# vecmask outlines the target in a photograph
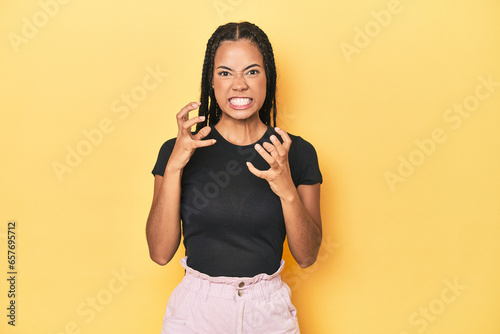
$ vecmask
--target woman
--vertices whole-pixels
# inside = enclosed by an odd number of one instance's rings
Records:
[[[314,147],[301,138],[271,125],[271,118],[276,126],[275,92],[276,88],[276,71],[271,44],[263,31],[250,22],[221,25],[208,41],[202,73],[201,102],[188,103],[177,115],[178,135],[163,144],[153,171],[155,177],[153,201],[146,228],[147,240],[152,260],[161,265],[168,263],[176,253],[181,239],[181,219],[186,256],[181,262],[187,273],[169,298],[163,322],[162,333],[299,333],[296,311],[290,300],[290,289],[279,277],[285,262],[281,259],[286,234],[291,254],[303,269],[315,262],[321,242],[320,185],[322,179]],[[188,113],[198,108],[199,116],[189,119]],[[195,133],[190,133],[193,125],[198,129]]]

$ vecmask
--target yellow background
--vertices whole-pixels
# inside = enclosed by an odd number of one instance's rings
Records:
[[[7,326],[7,280],[0,279],[1,333],[159,333],[168,296],[184,274],[178,262],[183,255],[182,247],[169,265],[161,267],[149,260],[144,229],[152,198],[153,178],[151,171],[162,143],[176,134],[175,113],[188,102],[198,100],[201,70],[206,42],[216,27],[229,21],[249,20],[265,30],[274,46],[278,69],[279,125],[291,133],[300,135],[316,147],[323,175],[322,200],[324,243],[316,266],[302,271],[287,252],[284,278],[291,286],[303,333],[376,334],[452,333],[457,334],[500,334],[500,151],[500,62],[500,2],[493,0],[463,1],[397,0],[344,1],[154,0],[148,1],[71,0],[0,1],[0,95],[1,119],[0,266],[7,277],[6,238],[8,220],[17,220],[17,327]],[[58,177],[53,165],[66,165],[67,151],[78,147],[88,154]],[[133,93],[143,99],[127,111],[120,99]],[[142,86],[150,70],[162,71],[158,81],[147,79],[149,91]],[[472,112],[461,116],[452,109],[467,102]],[[86,146],[84,130],[95,134],[95,145]],[[100,139],[94,130],[101,125],[106,131]],[[427,143],[427,154],[416,144]],[[480,79],[494,81],[487,88]],[[412,158],[413,168],[403,161]],[[433,139],[435,129],[442,134]]]

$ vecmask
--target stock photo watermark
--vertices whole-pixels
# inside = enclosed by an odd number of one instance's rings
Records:
[[[282,273],[282,280],[289,286],[289,294],[295,291],[297,291],[302,282],[308,279],[312,273],[316,271],[321,264],[325,262],[333,253],[337,249],[342,245],[339,243],[333,242],[329,235],[321,244],[320,248],[320,252],[315,263],[307,268],[302,268],[296,263],[294,263],[290,271],[285,266],[285,270]],[[269,312],[277,311],[275,313],[283,314],[288,312],[292,318],[297,318],[297,312],[293,304],[289,303],[286,297],[281,296],[278,291],[271,294],[270,299],[274,300],[274,303],[269,303],[268,306],[271,306],[271,309],[266,308],[264,309],[256,308],[250,318],[245,318],[245,321],[249,327],[258,328],[269,318]]]
[[[51,165],[54,172],[59,182],[62,182],[65,174],[73,172],[75,168],[81,165],[85,157],[87,157],[92,153],[94,149],[102,144],[106,135],[108,135],[116,129],[117,122],[108,117],[104,117],[98,123],[96,127],[89,129],[83,129],[81,132],[83,138],[73,145],[65,145],[66,154],[65,158],[62,162],[54,160]],[[147,66],[145,70],[146,72],[140,84],[134,85],[128,93],[123,93],[111,103],[111,112],[117,115],[119,120],[123,121],[130,115],[131,111],[139,107],[141,102],[147,98],[151,92],[158,88],[168,73],[161,70],[159,64],[155,68]]]
[[[240,164],[235,160],[231,160],[227,162],[225,170],[222,170],[216,173],[211,170],[208,174],[213,181],[205,184],[202,191],[197,188],[193,188],[193,193],[194,193],[192,205],[182,203],[183,215],[183,219],[186,223],[190,223],[190,218],[193,214],[196,215],[200,214],[200,210],[205,208],[210,204],[210,199],[214,199],[219,195],[220,191],[228,186],[231,180],[231,176],[239,175],[243,170]]]
[[[289,285],[292,292],[298,290],[303,281],[307,280],[311,275],[313,273],[318,270],[322,263],[326,262],[336,249],[340,248],[341,244],[333,241],[331,237],[328,236],[322,240],[320,247],[320,251],[316,260],[310,267],[306,268],[301,268],[297,263],[293,263],[290,270],[286,269],[282,275],[284,281]]]
[[[124,289],[128,286],[129,282],[135,279],[135,277],[129,274],[122,268],[121,272],[114,269],[111,270],[112,278],[108,280],[106,286],[77,305],[75,312],[78,317],[78,320],[72,320],[67,322],[63,327],[63,329],[56,332],[51,332],[48,334],[78,334],[82,332],[83,325],[91,323],[95,319],[98,314],[102,312],[108,307],[115,297],[117,295],[124,291]]]
[[[207,175],[211,178],[211,182],[206,182],[204,185],[202,190],[195,188],[192,190],[194,194],[192,203],[183,203],[181,207],[183,215],[183,220],[189,224],[191,215],[199,215],[204,208],[208,207],[211,200],[219,196],[220,192],[230,184],[232,177],[240,174],[247,166],[235,160],[231,160],[226,163],[225,168],[217,172],[210,171]],[[257,151],[252,147],[248,148],[238,147],[238,153],[245,157],[247,161],[252,161],[257,155]]]
[[[441,291],[438,297],[434,298],[425,305],[421,307],[416,311],[410,314],[408,322],[414,328],[417,333],[422,333],[427,330],[430,324],[434,322],[443,314],[450,304],[454,303],[458,298],[468,287],[459,283],[457,277],[452,280],[446,279],[443,281],[444,287]],[[412,334],[408,331],[402,331],[398,334]]]
[[[386,5],[386,9],[382,9],[377,11],[375,10],[370,11],[371,19],[362,26],[356,26],[353,28],[354,32],[354,36],[352,42],[350,43],[342,41],[339,45],[341,51],[348,63],[351,63],[353,55],[361,53],[365,48],[369,46],[373,39],[380,35],[384,28],[387,28],[395,15],[400,14],[403,10],[400,0],[389,0]]]
[[[244,1],[242,0],[216,0],[212,3],[213,5],[215,10],[219,18],[224,21],[225,19],[225,13],[227,12],[231,12]]]
[[[72,0],[40,0],[38,3],[39,9],[36,11],[29,17],[24,16],[21,20],[21,27],[19,33],[13,32],[9,32],[7,36],[12,47],[17,54],[20,50],[20,47],[27,44],[39,34],[40,30],[46,26],[52,19],[58,15],[62,7],[70,2]]]
[[[7,287],[8,306],[7,307],[7,324],[11,326],[16,326],[17,316],[17,311],[19,307],[17,299],[18,289],[18,267],[17,269],[18,261],[17,255],[18,241],[18,235],[17,230],[18,226],[18,222],[14,220],[9,220],[7,223],[6,235],[1,235],[0,237],[7,239],[6,246],[7,244],[7,270],[6,274],[7,278],[6,281],[8,282]]]
[[[414,148],[407,154],[398,156],[398,167],[393,171],[385,171],[384,176],[385,180],[389,188],[394,192],[397,184],[405,182],[407,178],[414,174],[418,167],[422,166],[437,150],[440,145],[447,141],[448,137],[446,129],[441,127],[435,127],[426,137],[414,140]],[[493,80],[492,73],[487,76],[478,76],[478,83],[473,93],[464,98],[461,102],[455,104],[443,112],[442,119],[450,128],[456,131],[460,129],[465,119],[471,118],[472,113],[479,108],[482,102],[490,98],[500,85],[500,83]]]
[[[282,106],[278,111],[276,118],[277,125],[282,128],[292,124],[293,120],[297,118],[297,116],[295,113],[289,112],[289,108],[286,106]]]

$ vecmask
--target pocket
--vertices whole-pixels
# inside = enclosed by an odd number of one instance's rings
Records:
[[[284,305],[287,312],[287,315],[292,319],[297,321],[298,320],[296,307],[294,306],[291,300],[291,291],[287,284],[283,282],[283,286],[280,290],[280,293],[281,299]]]
[[[181,282],[173,291],[170,296],[168,301],[165,313],[163,320],[164,323],[172,319],[179,311],[185,303],[187,299],[189,291],[182,286]]]

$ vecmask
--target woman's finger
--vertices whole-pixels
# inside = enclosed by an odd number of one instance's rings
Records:
[[[255,168],[255,166],[250,162],[248,162],[246,163],[248,168],[251,173],[260,178],[266,179],[264,177],[264,172]]]
[[[184,130],[188,130],[190,134],[191,132],[191,127],[198,123],[202,122],[205,120],[205,116],[197,116],[183,122],[182,127]]]
[[[283,141],[282,145],[287,152],[288,152],[291,145],[292,141],[287,132],[280,128],[276,127],[275,126],[275,131],[280,135],[283,140]]]
[[[179,127],[181,127],[184,122],[188,120],[188,113],[193,110],[197,109],[201,104],[201,102],[191,102],[188,104],[179,111],[176,116],[177,118],[177,122]]]
[[[216,140],[214,139],[207,139],[205,140],[194,140],[193,143],[194,148],[197,148],[210,146],[216,143]]]
[[[276,162],[275,158],[272,157],[260,144],[256,144],[254,147],[264,160],[272,167]]]
[[[200,129],[196,135],[195,135],[191,137],[195,140],[200,140],[204,138],[210,133],[211,129],[211,127],[210,126],[206,126],[201,129]]]
[[[273,144],[266,142],[265,141],[262,145],[267,152],[275,159],[278,159],[279,157],[279,153],[277,149]]]
[[[287,151],[280,141],[275,135],[271,135],[270,139],[275,148],[275,149],[279,155],[280,156],[285,156],[287,153]]]

